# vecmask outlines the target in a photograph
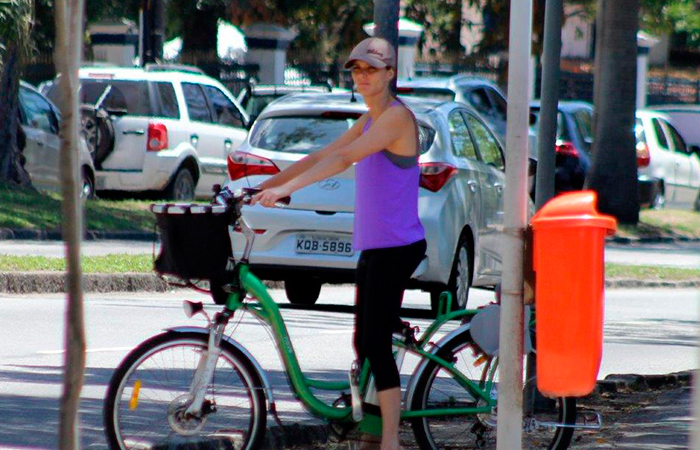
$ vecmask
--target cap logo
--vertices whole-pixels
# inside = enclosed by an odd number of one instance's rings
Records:
[[[384,56],[382,52],[378,50],[374,49],[368,49],[366,50],[368,54],[373,54],[378,56],[381,58],[385,57]]]

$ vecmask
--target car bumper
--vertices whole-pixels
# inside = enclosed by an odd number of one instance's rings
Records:
[[[96,172],[96,190],[105,190],[141,191],[154,190],[164,190],[179,164],[180,153],[172,151],[162,151],[160,152],[147,152],[144,159],[144,165],[142,170],[127,170],[117,169],[101,170]]]
[[[658,180],[645,176],[640,176],[638,179],[638,193],[639,205],[643,207],[650,206],[653,202],[655,193],[657,188]]]

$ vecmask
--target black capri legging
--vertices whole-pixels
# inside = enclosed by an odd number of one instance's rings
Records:
[[[354,344],[358,359],[362,363],[367,357],[374,377],[377,391],[400,387],[399,375],[392,352],[392,334],[399,321],[399,314],[404,291],[411,276],[424,256],[426,249],[426,240],[421,240],[410,245],[361,251],[356,274],[356,284],[355,327]]]

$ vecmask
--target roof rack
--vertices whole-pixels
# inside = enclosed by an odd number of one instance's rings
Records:
[[[206,73],[201,69],[197,67],[193,66],[178,64],[149,64],[144,65],[144,70],[147,72],[159,72],[174,71],[187,73],[201,75],[206,75]]]

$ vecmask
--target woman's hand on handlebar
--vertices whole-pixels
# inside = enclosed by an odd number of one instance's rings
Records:
[[[258,203],[265,207],[274,207],[278,203],[289,203],[289,198],[292,192],[286,185],[282,185],[282,186],[266,189],[253,196],[250,202],[251,205]]]

